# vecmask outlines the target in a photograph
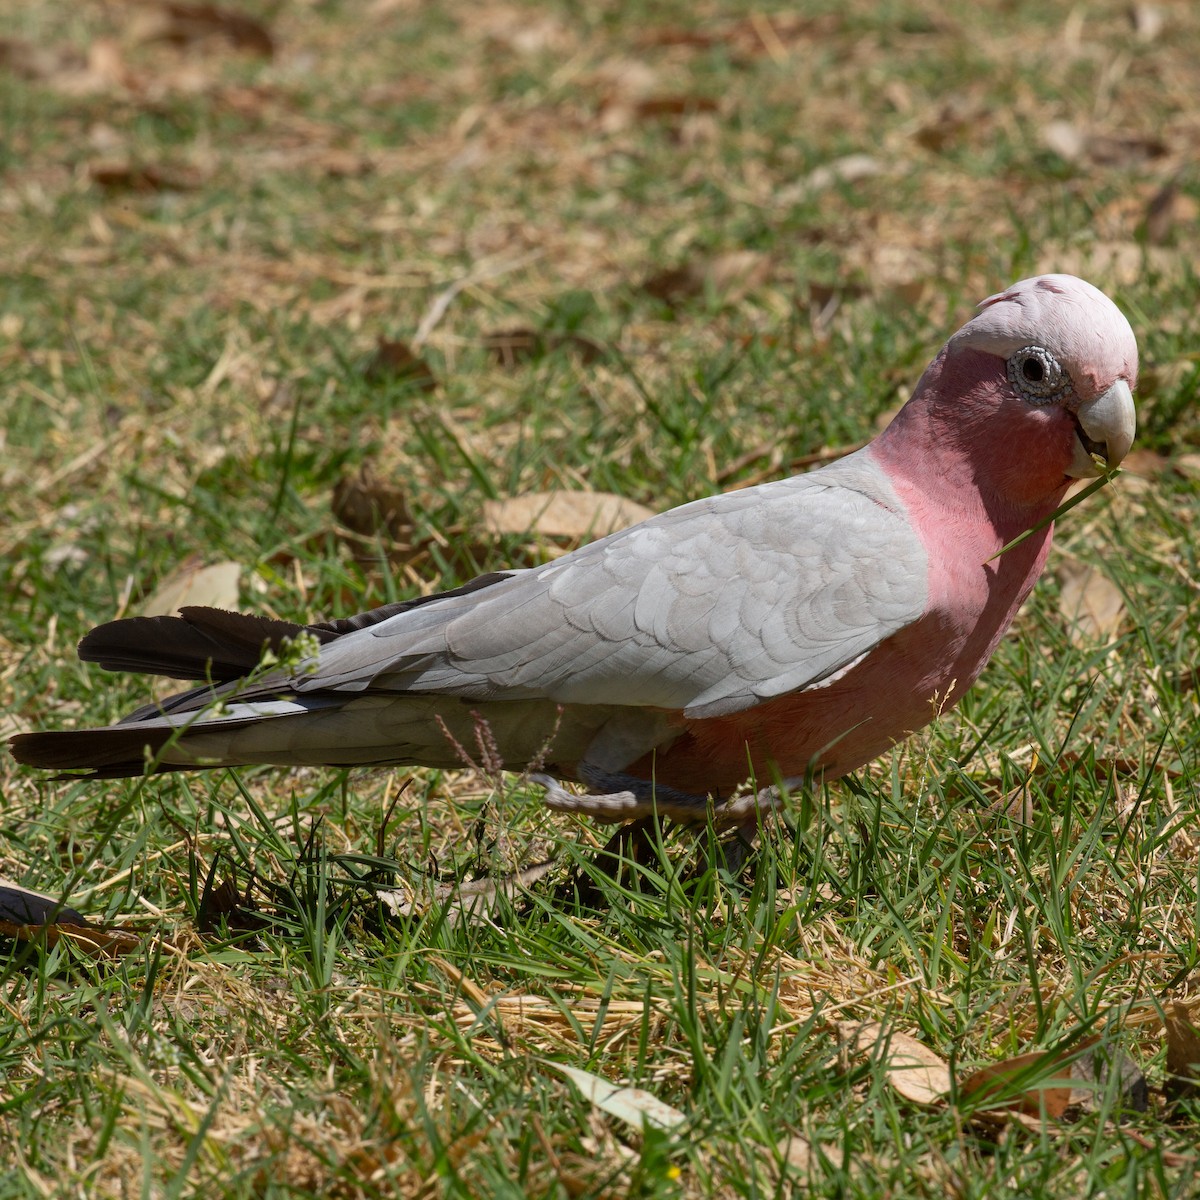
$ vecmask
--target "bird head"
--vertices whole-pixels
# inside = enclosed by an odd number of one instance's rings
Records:
[[[1023,280],[982,302],[979,313],[953,335],[923,376],[909,402],[879,441],[879,453],[897,469],[933,492],[969,483],[991,504],[1055,507],[1071,478],[1097,477],[1118,464],[1131,447],[1136,424],[1132,393],[1137,374],[1137,346],[1131,327],[1116,305],[1095,287],[1073,276],[1051,274]]]
[[[1069,460],[1062,463],[1064,475],[1075,478],[1096,477],[1119,464],[1132,445],[1136,424],[1132,390],[1136,384],[1138,357],[1135,336],[1126,318],[1107,296],[1089,283],[1069,275],[1051,274],[1023,280],[981,302],[980,312],[949,340],[944,352],[948,369],[959,362],[973,374],[981,368],[992,384],[990,403],[995,415],[1006,418],[1015,432],[1035,429],[1052,443],[1046,450],[1069,451]],[[985,355],[993,362],[980,364],[976,356]]]

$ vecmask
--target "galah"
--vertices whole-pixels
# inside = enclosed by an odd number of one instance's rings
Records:
[[[200,685],[103,728],[18,734],[10,745],[19,762],[52,769],[87,768],[96,777],[247,764],[458,767],[481,746],[508,769],[540,771],[550,805],[619,821],[649,813],[731,822],[778,800],[771,789],[729,800],[749,778],[766,784],[842,775],[880,755],[954,705],[979,675],[1043,569],[1053,536],[1049,518],[1072,483],[1120,463],[1134,439],[1137,350],[1131,327],[1116,306],[1092,285],[1068,275],[1043,275],[997,293],[943,346],[890,426],[865,448],[809,473],[688,503],[577,549],[545,566],[493,572],[455,589],[324,624],[304,625],[204,608],[184,608],[179,616],[123,619],[95,628],[80,642],[80,658],[104,667],[191,679]],[[304,633],[312,644],[272,668],[259,661]],[[595,790],[580,796],[561,785],[570,780]]]

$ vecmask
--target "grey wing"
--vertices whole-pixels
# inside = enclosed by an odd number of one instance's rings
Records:
[[[449,694],[478,700],[547,698],[563,704],[607,704],[684,710],[691,717],[720,716],[817,684],[853,663],[925,612],[928,596],[926,551],[886,478],[862,452],[819,472],[691,503],[582,548],[543,568],[514,572],[475,593],[425,605],[323,646],[314,672],[296,681],[297,691],[360,690]]]

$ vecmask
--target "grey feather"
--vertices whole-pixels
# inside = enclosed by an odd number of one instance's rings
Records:
[[[89,636],[88,655],[144,669],[172,669],[214,681],[139,710],[113,728],[18,735],[10,745],[19,761],[60,768],[85,766],[102,775],[141,774],[147,752],[158,757],[159,769],[187,769],[199,763],[460,765],[477,743],[478,722],[485,721],[508,762],[538,761],[552,741],[552,761],[617,767],[670,744],[680,731],[671,711],[697,719],[735,713],[767,699],[823,684],[924,613],[928,600],[927,555],[891,485],[866,451],[818,472],[694,502],[602,539],[541,568],[488,575],[461,588],[310,630],[324,644],[298,671],[222,680],[258,645],[301,628],[203,611],[157,623],[114,623]],[[231,626],[231,644],[211,634]]]
[[[928,603],[926,552],[886,478],[863,451],[819,472],[694,502],[591,544],[545,568],[513,572],[480,592],[433,601],[323,646],[312,673],[291,681],[297,692],[353,691],[431,693],[481,700],[498,697],[684,710],[687,717],[721,716],[820,682],[920,616]]]

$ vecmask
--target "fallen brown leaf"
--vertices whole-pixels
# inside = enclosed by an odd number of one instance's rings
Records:
[[[1185,477],[1194,478],[1200,478],[1200,453],[1189,452],[1173,457],[1172,462],[1173,468]]]
[[[408,542],[411,538],[414,528],[404,489],[378,478],[369,465],[364,464],[355,475],[341,477],[335,485],[332,497],[332,510],[336,519],[353,533],[370,538],[383,534],[397,542]]]
[[[797,1134],[781,1139],[775,1147],[785,1163],[796,1172],[807,1172],[812,1165],[824,1158],[835,1170],[843,1167],[844,1153],[839,1146],[827,1143],[816,1145],[804,1137]]]
[[[140,943],[140,939],[128,931],[92,924],[75,910],[63,905],[60,899],[27,889],[7,879],[0,879],[0,936],[23,941],[44,941],[46,945],[53,946],[61,939],[67,939],[86,954],[109,957],[132,952]]]
[[[613,493],[582,491],[529,493],[506,499],[485,501],[483,508],[483,526],[491,534],[519,534],[532,533],[552,537],[579,538],[587,536],[599,537],[654,516],[653,510]]]
[[[582,335],[545,333],[530,328],[519,327],[486,334],[483,340],[485,346],[501,366],[510,368],[538,359],[551,350],[560,347],[567,347],[574,351],[581,362],[588,365],[605,357],[604,348],[598,343]]]
[[[1193,228],[1200,214],[1200,206],[1194,198],[1180,190],[1177,179],[1172,179],[1162,186],[1150,199],[1145,208],[1144,227],[1147,240],[1154,245],[1162,245],[1169,242],[1179,227]]]
[[[167,168],[154,164],[140,164],[121,159],[117,160],[98,160],[88,165],[88,174],[91,180],[98,185],[112,191],[153,192],[194,190],[204,182],[198,172],[179,168]]]
[[[141,607],[141,615],[150,616],[175,614],[184,606],[210,607],[229,610],[237,608],[241,565],[231,561],[224,561],[205,566],[197,556],[192,556],[163,580]]]
[[[437,385],[437,379],[428,364],[403,341],[381,338],[377,340],[376,352],[365,369],[365,376],[368,381],[402,380],[423,391],[433,390]]]
[[[679,266],[652,273],[639,285],[646,293],[674,307],[687,300],[710,292],[727,302],[732,302],[764,282],[770,273],[771,265],[767,256],[756,251],[735,251],[704,259],[693,260]]]
[[[1158,478],[1169,470],[1171,463],[1166,457],[1151,449],[1138,447],[1131,450],[1122,461],[1121,466],[1122,472],[1132,474],[1148,480]]]
[[[143,41],[165,41],[178,46],[184,46],[210,39],[224,40],[236,48],[266,58],[273,57],[275,50],[275,40],[266,25],[248,15],[215,5],[202,3],[192,4],[164,0],[152,20],[148,20],[139,32]]]
[[[1111,166],[1138,165],[1165,156],[1170,149],[1164,140],[1152,134],[1128,133],[1118,133],[1109,134],[1093,134],[1087,140],[1087,152],[1090,159],[1098,164]]]
[[[942,105],[939,109],[920,124],[915,133],[915,140],[923,147],[936,153],[945,151],[962,138],[965,133],[979,124],[979,114],[976,110],[961,99],[952,99]]]
[[[1169,148],[1162,139],[1154,135],[1131,132],[1116,132],[1108,133],[1086,130],[1068,121],[1056,120],[1048,123],[1042,130],[1042,142],[1049,149],[1067,162],[1078,163],[1087,160],[1100,165],[1136,165],[1164,156]]]
[[[1071,1078],[1069,1062],[1057,1052],[1036,1051],[991,1064],[973,1073],[961,1085],[960,1094],[964,1099],[975,1098],[978,1103],[1021,1112],[1036,1118],[1043,1112],[1054,1120],[1060,1120],[1071,1103],[1074,1084]]]
[[[1087,149],[1087,138],[1084,132],[1072,123],[1062,120],[1050,121],[1043,129],[1041,138],[1043,145],[1064,160],[1073,163],[1083,159]]]
[[[1200,1033],[1193,1021],[1191,1008],[1180,1001],[1174,1000],[1164,1014],[1166,1041],[1166,1066],[1169,1077],[1168,1091],[1175,1095],[1194,1090],[1200,1077]]]
[[[1124,597],[1114,583],[1096,566],[1067,558],[1060,566],[1057,573],[1060,584],[1059,609],[1067,622],[1072,643],[1078,645],[1109,640],[1115,635],[1121,624],[1125,611]]]
[[[719,107],[718,101],[710,97],[681,94],[675,95],[648,96],[635,102],[633,106],[634,115],[641,120],[680,116],[694,113],[715,112]]]
[[[645,1089],[615,1084],[603,1077],[566,1064],[549,1062],[549,1066],[561,1073],[574,1084],[584,1098],[599,1109],[640,1131],[647,1125],[666,1130],[682,1124],[686,1121],[686,1115]]]
[[[61,940],[66,940],[84,953],[96,957],[115,957],[133,952],[142,944],[137,935],[115,927],[59,922],[44,924],[16,924],[0,920],[0,935],[23,941],[44,940],[48,946],[54,946]]]
[[[331,147],[324,150],[312,160],[314,166],[329,178],[355,178],[370,174],[374,165],[370,158],[360,153]]]
[[[215,862],[206,879],[197,914],[197,926],[201,933],[217,932],[223,925],[226,929],[253,932],[269,927],[270,919],[259,913],[255,907],[249,886],[244,894],[239,891],[233,878],[227,876],[218,878],[216,872],[218,866]]]
[[[959,1093],[964,1100],[970,1098],[992,1109],[1008,1110],[1031,1117],[1045,1116],[1059,1122],[1071,1108],[1091,1108],[1096,1105],[1099,1091],[1115,1073],[1120,1077],[1122,1095],[1130,1109],[1143,1112],[1149,1103],[1145,1077],[1128,1056],[1117,1050],[1109,1051],[1100,1046],[1098,1036],[1077,1041],[1071,1047],[1026,1053],[987,1066],[970,1075],[960,1086]]]
[[[989,805],[990,810],[998,814],[1002,814],[1015,823],[1032,826],[1036,817],[1036,809],[1030,791],[1029,784],[1037,765],[1035,760],[1034,766],[1025,781],[1018,785]]]
[[[852,1052],[877,1059],[885,1069],[888,1082],[901,1097],[921,1106],[943,1105],[953,1085],[949,1066],[941,1057],[914,1037],[873,1022],[854,1023],[846,1022],[839,1026],[840,1031],[848,1038]]]

